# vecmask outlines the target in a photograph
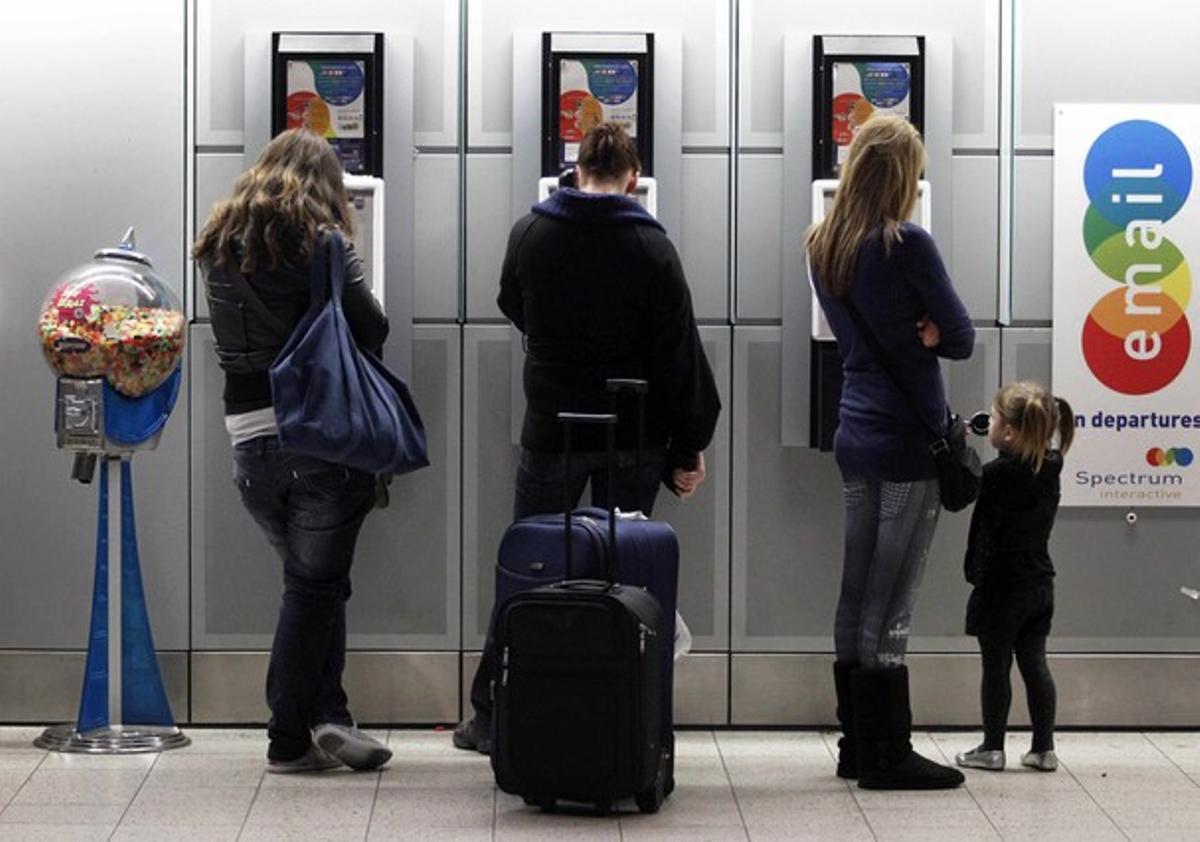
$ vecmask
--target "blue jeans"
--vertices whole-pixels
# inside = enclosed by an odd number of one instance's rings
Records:
[[[607,453],[588,451],[572,454],[570,476],[565,475],[562,454],[535,452],[523,449],[517,472],[514,500],[514,521],[539,514],[559,513],[563,511],[564,493],[570,493],[571,508],[575,509],[589,479],[592,485],[592,505],[603,509],[608,507]],[[651,515],[666,460],[666,449],[654,449],[643,452],[640,476],[637,471],[637,460],[635,451],[618,451],[616,455],[616,483],[615,506],[625,511],[641,510],[647,517]],[[494,621],[496,612],[494,607],[481,660],[472,683],[470,698],[476,715],[486,724],[490,724],[492,709],[490,687],[495,671]]]
[[[266,693],[270,713],[268,758],[285,761],[303,756],[311,742],[310,728],[325,722],[352,724],[341,680],[345,661],[346,634],[345,603],[351,593],[349,573],[359,529],[373,504],[374,484],[372,475],[314,458],[281,451],[277,437],[269,436],[246,441],[235,448],[234,481],[246,506],[283,562],[284,590],[268,671]]]
[[[892,482],[875,479],[845,477],[843,486],[845,505],[845,533],[843,578],[835,622],[835,647],[838,660],[855,662],[869,668],[901,666],[904,661],[913,609],[940,510],[939,488],[936,479],[907,482]]]

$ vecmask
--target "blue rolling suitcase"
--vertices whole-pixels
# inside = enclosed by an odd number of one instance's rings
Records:
[[[635,516],[616,516],[617,568],[615,582],[647,590],[661,607],[656,632],[661,690],[659,702],[660,729],[665,768],[665,795],[674,789],[673,682],[673,647],[677,599],[679,556],[678,542],[672,528],[666,523]],[[500,543],[496,574],[496,613],[514,596],[567,578],[563,515],[538,515],[511,524]],[[591,507],[574,510],[570,519],[572,574],[578,578],[604,579],[610,511]],[[607,383],[611,394],[623,389],[634,389],[639,395],[639,454],[642,448],[640,431],[644,409],[645,380],[611,380]]]

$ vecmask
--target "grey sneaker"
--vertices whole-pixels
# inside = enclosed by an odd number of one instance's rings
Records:
[[[483,722],[477,717],[464,720],[457,725],[452,736],[453,745],[458,748],[466,750],[473,750],[486,755],[490,753],[491,744],[490,723]]]
[[[274,774],[285,774],[319,772],[335,768],[342,764],[339,760],[329,755],[317,745],[310,745],[306,753],[299,758],[289,761],[272,760],[268,758],[266,772]]]
[[[1050,750],[1043,752],[1028,752],[1022,755],[1021,762],[1023,766],[1029,767],[1040,771],[1051,772],[1056,771],[1058,767],[1058,762],[1056,754],[1054,750]]]
[[[960,767],[994,771],[1001,771],[1005,768],[1006,762],[1005,752],[1001,750],[986,750],[981,746],[969,751],[956,754],[956,763]]]
[[[377,740],[355,727],[332,723],[318,725],[313,731],[314,742],[322,749],[350,768],[361,771],[377,769],[391,759],[393,752]]]

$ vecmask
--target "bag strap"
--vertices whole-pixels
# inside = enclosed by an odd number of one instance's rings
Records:
[[[876,361],[889,377],[900,392],[912,413],[933,439],[930,449],[939,449],[946,446],[945,434],[937,431],[926,421],[910,392],[906,390],[897,372],[889,362],[889,358],[878,338],[854,303],[848,290],[839,300],[845,308],[872,352]],[[949,407],[946,412],[949,416]]]
[[[321,233],[313,253],[310,275],[310,309],[318,309],[324,306],[327,301],[333,301],[336,307],[341,307],[345,278],[346,246],[341,233],[336,229],[325,229]]]

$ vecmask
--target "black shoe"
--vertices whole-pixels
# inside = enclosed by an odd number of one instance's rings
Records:
[[[836,713],[843,735],[838,741],[837,776],[844,779],[854,779],[858,778],[857,743],[855,738],[851,683],[851,672],[859,666],[856,662],[842,661],[834,661],[834,674],[837,703]]]
[[[859,669],[852,673],[852,686],[860,788],[886,790],[924,790],[953,788],[962,784],[966,778],[958,770],[934,762],[914,752],[911,746],[911,719],[907,667]]]
[[[452,738],[453,745],[458,748],[466,750],[473,750],[486,755],[490,754],[491,744],[490,725],[486,723],[481,723],[478,717],[473,717],[459,723],[454,730]]]

